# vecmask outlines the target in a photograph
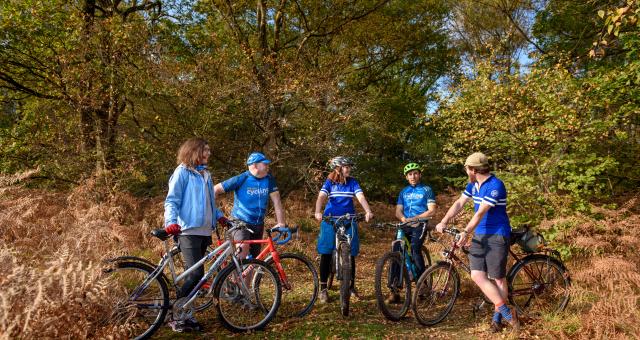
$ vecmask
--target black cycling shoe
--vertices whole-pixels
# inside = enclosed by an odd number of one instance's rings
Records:
[[[184,321],[185,326],[189,328],[190,330],[198,332],[202,332],[204,329],[202,325],[196,320],[192,317]]]

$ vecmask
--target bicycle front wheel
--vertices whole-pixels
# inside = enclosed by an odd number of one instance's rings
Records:
[[[293,317],[301,317],[307,315],[312,309],[317,298],[319,286],[319,281],[317,272],[312,262],[306,256],[295,253],[282,253],[279,256],[286,281],[282,276],[281,279],[283,293],[282,300],[277,314],[286,318]],[[270,259],[267,263],[273,267],[275,267],[274,259]]]
[[[108,290],[108,296],[113,307],[112,311],[108,318],[110,324],[129,330],[129,336],[136,339],[147,339],[161,326],[170,307],[169,293],[166,281],[160,275],[152,280],[148,280],[154,268],[140,261],[113,262],[108,268],[103,270],[105,286]]]
[[[440,262],[430,267],[422,274],[417,283],[416,290],[413,295],[413,309],[415,317],[422,325],[431,326],[441,322],[451,311],[459,294],[460,279],[456,270],[450,263],[444,262]]]
[[[399,252],[388,252],[376,262],[375,277],[375,289],[377,304],[379,309],[386,318],[393,321],[398,321],[405,316],[410,306],[411,300],[411,282],[408,275],[407,269]]]
[[[262,261],[254,259],[246,260],[240,261],[240,270],[233,265],[228,266],[220,272],[214,291],[214,297],[219,319],[226,328],[234,332],[242,332],[263,329],[275,316],[281,301],[281,284],[278,275],[272,267]]]
[[[561,312],[565,308],[569,301],[570,295],[570,279],[567,271],[562,263],[555,259],[546,255],[533,255],[525,258],[513,268],[507,276],[509,292],[509,300],[516,308],[520,314],[526,314],[533,317],[540,317],[546,314],[551,314]]]
[[[339,265],[338,267],[341,272],[340,292],[341,310],[342,315],[346,317],[349,313],[350,295],[351,295],[350,288],[352,277],[350,254],[351,249],[349,244],[345,242],[341,242],[339,245],[338,256]]]

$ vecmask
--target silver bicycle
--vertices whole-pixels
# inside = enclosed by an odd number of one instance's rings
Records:
[[[240,225],[228,229],[223,243],[211,251],[202,259],[179,275],[176,274],[174,257],[181,252],[177,246],[170,247],[168,240],[171,236],[162,229],[155,230],[150,233],[164,242],[165,252],[157,265],[139,257],[127,256],[119,257],[108,261],[107,266],[103,271],[110,296],[113,300],[113,310],[107,322],[130,329],[130,335],[137,339],[146,339],[156,332],[163,323],[168,312],[172,311],[172,318],[178,320],[190,318],[196,310],[194,302],[200,297],[213,298],[219,319],[226,328],[235,332],[251,331],[264,328],[276,314],[281,300],[281,284],[278,275],[272,267],[262,261],[255,259],[238,259],[232,236],[233,232],[245,228]],[[199,267],[213,262],[200,280],[187,296],[177,299],[170,299],[169,288],[176,290],[179,282]],[[169,281],[164,271],[167,267],[173,280]],[[212,279],[213,283],[207,284]]]

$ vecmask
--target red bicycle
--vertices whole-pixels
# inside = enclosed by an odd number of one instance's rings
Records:
[[[297,227],[276,227],[265,230],[267,234],[264,239],[252,240],[234,241],[234,244],[262,244],[266,245],[256,258],[265,262],[275,269],[281,281],[283,293],[278,315],[288,317],[303,317],[311,311],[315,303],[319,289],[319,281],[317,271],[311,260],[303,254],[288,252],[282,253],[278,252],[276,245],[287,244],[298,231]],[[210,288],[206,282],[199,296],[200,303],[196,303],[195,310],[200,311],[210,307],[213,302],[210,292]],[[243,221],[229,220],[230,224],[235,227],[246,225]],[[217,243],[220,244],[222,241],[219,236]],[[217,237],[219,235],[216,228]]]
[[[543,245],[530,250],[525,246],[526,257],[519,256],[509,247],[509,253],[515,261],[506,274],[509,301],[516,309],[519,315],[528,315],[532,317],[541,317],[563,311],[568,303],[570,296],[571,279],[567,269],[561,260],[558,252]],[[442,252],[443,260],[439,261],[426,270],[418,280],[415,291],[412,298],[414,315],[421,324],[427,326],[435,325],[445,319],[452,309],[460,292],[460,279],[457,268],[461,268],[469,274],[471,269],[455,252],[460,248],[457,244],[461,233],[455,228],[448,226],[443,232],[454,236],[451,246]],[[519,242],[529,231],[529,227],[519,230],[514,230],[511,234],[511,245]],[[483,294],[483,300],[489,302]],[[466,252],[466,246],[461,249]]]

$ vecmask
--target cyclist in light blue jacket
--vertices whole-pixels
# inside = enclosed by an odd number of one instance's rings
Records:
[[[216,207],[215,198],[211,176],[207,169],[207,165],[210,154],[209,144],[202,138],[193,138],[184,142],[178,151],[177,160],[178,165],[169,180],[169,189],[164,205],[164,223],[166,232],[177,237],[179,246],[182,254],[186,269],[190,267],[204,257],[208,246],[212,243],[211,232],[216,226],[216,221],[226,224],[226,219]],[[193,288],[204,274],[204,267],[200,268],[186,277],[183,284],[177,292],[177,299],[185,297]],[[168,323],[174,331],[182,332],[192,330],[202,331],[202,326],[192,317],[184,320],[173,320]]]

